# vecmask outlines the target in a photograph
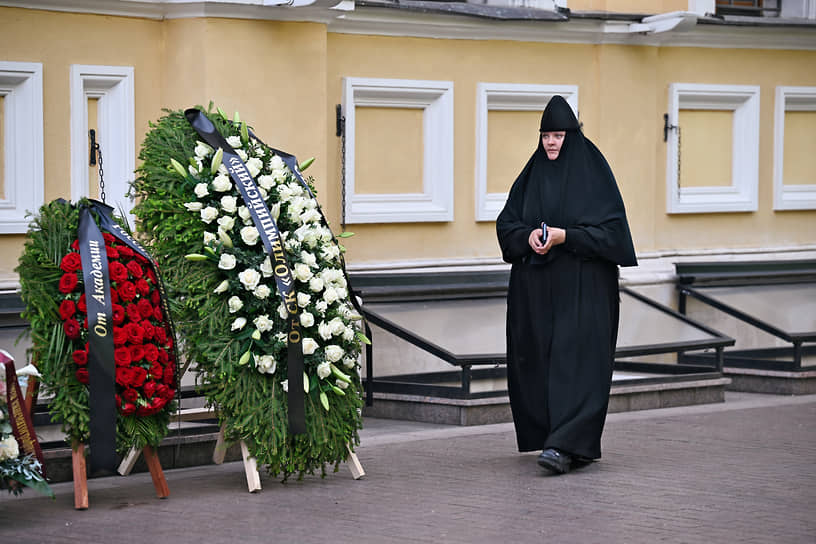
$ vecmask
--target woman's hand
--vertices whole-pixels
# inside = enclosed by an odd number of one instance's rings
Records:
[[[565,230],[557,227],[553,227],[547,226],[547,239],[545,243],[542,243],[541,239],[542,235],[542,229],[536,229],[531,232],[528,238],[528,243],[535,253],[542,255],[548,253],[551,248],[556,245],[563,244],[566,238],[566,234]]]

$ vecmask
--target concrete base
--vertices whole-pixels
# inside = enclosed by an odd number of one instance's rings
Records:
[[[390,419],[397,419],[441,424],[462,425],[481,425],[513,421],[508,397],[462,400],[383,393],[375,393],[373,406],[364,406],[363,416]],[[725,388],[730,382],[730,378],[715,378],[664,383],[613,385],[610,396],[609,413],[723,402]]]
[[[816,370],[810,370],[795,372],[738,368],[734,367],[725,367],[723,373],[731,379],[731,383],[728,389],[735,391],[773,394],[790,395],[806,395],[816,393]]]

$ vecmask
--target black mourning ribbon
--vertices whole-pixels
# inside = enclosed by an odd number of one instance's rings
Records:
[[[88,329],[89,421],[90,471],[92,476],[113,473],[117,466],[116,443],[116,431],[117,409],[115,399],[115,371],[112,310],[108,264],[104,239],[89,206],[83,204],[79,211],[79,230],[78,235],[87,309]]]
[[[202,139],[215,150],[221,147],[223,154],[222,161],[239,191],[257,229],[266,252],[273,262],[274,276],[279,293],[288,313],[287,371],[288,385],[288,420],[290,433],[303,435],[306,431],[305,418],[305,401],[303,389],[303,379],[304,367],[298,308],[294,281],[286,259],[279,230],[267,206],[245,164],[204,113],[195,108],[185,110],[186,118]]]

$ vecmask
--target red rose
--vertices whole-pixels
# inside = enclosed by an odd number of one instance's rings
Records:
[[[163,382],[169,386],[174,385],[175,381],[175,370],[172,366],[168,366],[164,369]]]
[[[137,253],[134,255],[134,259],[143,264],[149,264],[149,261],[139,253]]]
[[[144,331],[144,340],[150,340],[154,338],[156,329],[148,320],[144,320],[140,323]],[[151,315],[152,313],[152,306],[151,308]]]
[[[77,276],[75,272],[63,274],[59,282],[59,286],[58,288],[61,293],[67,294],[73,291],[78,284],[78,280]]]
[[[144,384],[147,379],[148,375],[147,371],[143,368],[139,367],[132,367],[131,370],[133,371],[132,378],[132,382],[135,387],[140,387]]]
[[[121,299],[128,302],[133,300],[136,295],[136,289],[133,283],[128,281],[122,281],[117,288],[118,295]]]
[[[88,369],[83,367],[78,369],[75,373],[77,380],[81,383],[87,385],[89,382]]]
[[[136,415],[140,417],[145,417],[153,414],[156,411],[150,406],[141,406],[136,409]]]
[[[153,381],[149,381],[144,385],[143,390],[147,398],[149,398],[153,397],[154,393],[155,393],[157,388],[157,384]]]
[[[69,273],[75,272],[82,268],[81,262],[81,258],[80,253],[70,252],[63,257],[60,264],[60,267],[64,272]]]
[[[127,341],[128,337],[128,333],[125,327],[120,327],[114,326],[113,333],[114,346],[120,346],[124,345]]]
[[[116,248],[108,246],[106,246],[106,254],[109,260],[110,259],[116,259],[120,257],[120,253],[119,252]]]
[[[112,317],[114,325],[121,325],[125,318],[125,310],[123,306],[114,303],[112,306]]]
[[[162,365],[166,365],[169,360],[169,358],[168,353],[164,350],[159,348],[158,353],[158,359],[157,357],[158,362],[162,364]]]
[[[120,255],[120,257],[127,258],[132,258],[134,255],[134,251],[130,248],[127,246],[121,245],[123,246],[118,246],[117,249]]]
[[[64,331],[67,337],[71,339],[78,339],[80,335],[80,326],[77,320],[72,318],[64,321],[63,326]]]
[[[128,280],[128,272],[126,267],[121,263],[117,261],[114,261],[109,263],[109,274],[110,280],[119,283]]]
[[[120,395],[119,394],[115,394],[115,401],[117,408],[121,407],[122,405],[122,399]]]
[[[115,374],[115,380],[118,385],[125,387],[132,385],[133,375],[133,368],[126,366],[117,366]]]
[[[131,260],[126,265],[128,270],[133,277],[138,279],[143,277],[144,273],[143,269],[141,267],[135,260]]]
[[[150,294],[150,302],[155,306],[161,305],[160,304],[161,300],[161,296],[159,291],[157,290],[153,290]]]
[[[159,345],[164,345],[166,341],[166,333],[163,327],[154,327],[154,337],[156,341]]]
[[[84,291],[80,296],[80,297],[77,303],[77,307],[79,311],[83,313],[87,313],[87,308],[85,295]]]
[[[128,341],[132,344],[141,344],[143,341],[144,332],[141,326],[135,323],[129,323],[125,326],[128,336]]]
[[[157,347],[153,344],[147,344],[144,346],[145,350],[145,359],[152,363],[158,361],[159,351]]]
[[[87,365],[88,353],[86,350],[76,350],[72,353],[72,357],[75,364],[79,366],[83,366]]]
[[[88,320],[87,315],[83,320],[82,327],[87,330],[88,328]]]
[[[119,297],[115,290],[116,289],[111,289],[110,294],[111,302],[114,303],[119,303],[120,301]]]
[[[67,299],[62,301],[59,307],[59,311],[60,317],[63,321],[69,318],[73,317],[76,311],[76,306],[73,300]]]
[[[147,276],[151,283],[156,284],[158,284],[158,280],[156,275],[152,269],[153,268],[148,268],[147,271]]]
[[[163,320],[163,315],[161,307],[157,306],[154,309],[153,317],[155,321],[160,322],[164,321]]]
[[[79,244],[78,240],[74,240],[70,245],[70,248],[78,252],[79,250]]]
[[[154,380],[160,381],[163,379],[164,369],[162,365],[157,361],[151,363],[150,373]]]
[[[116,238],[112,235],[108,233],[103,233],[103,237],[105,241],[106,244],[109,245],[113,244],[116,240]]]
[[[136,412],[136,408],[135,404],[131,403],[125,403],[124,407],[122,408],[121,413],[126,416],[134,414]]]
[[[153,307],[148,299],[143,298],[138,301],[137,306],[142,318],[146,319],[153,316]]]
[[[134,403],[137,401],[139,396],[137,391],[131,388],[127,388],[123,391],[122,396],[127,402]]]
[[[132,362],[138,362],[142,360],[145,356],[145,351],[144,346],[140,345],[133,345],[129,347],[130,351],[130,358]]]
[[[126,307],[126,311],[128,319],[132,322],[137,323],[141,321],[142,317],[138,307],[136,304],[131,304]]]
[[[150,290],[150,286],[147,281],[142,278],[136,281],[136,290],[143,296],[147,296]]]
[[[114,355],[115,365],[118,367],[125,367],[131,363],[131,352],[129,348],[125,347],[117,347],[114,351]]]

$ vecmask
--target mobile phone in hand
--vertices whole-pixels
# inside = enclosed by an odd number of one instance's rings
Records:
[[[541,240],[542,244],[545,244],[548,236],[547,227],[546,223],[542,222],[541,225],[542,233]]]

